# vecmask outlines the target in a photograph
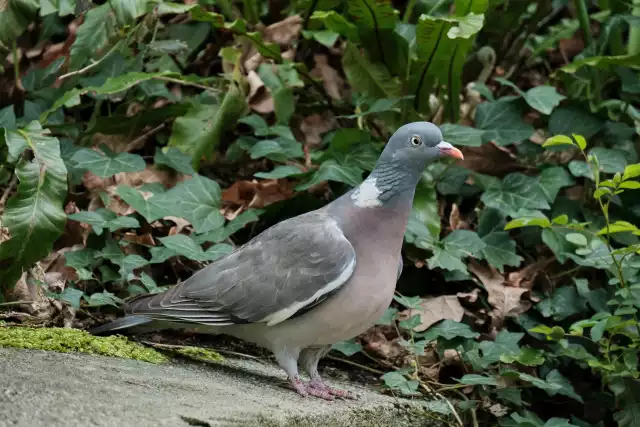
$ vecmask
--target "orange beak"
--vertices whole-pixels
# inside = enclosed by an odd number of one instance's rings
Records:
[[[436,145],[439,151],[441,156],[447,156],[452,157],[456,159],[463,160],[464,158],[463,153],[458,149],[454,147],[449,143],[443,141]]]

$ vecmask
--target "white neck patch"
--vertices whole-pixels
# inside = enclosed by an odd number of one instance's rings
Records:
[[[381,206],[383,202],[378,198],[381,193],[376,184],[376,178],[369,177],[352,193],[351,198],[356,206],[363,208],[367,208]]]

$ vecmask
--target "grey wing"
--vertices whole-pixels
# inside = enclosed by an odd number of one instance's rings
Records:
[[[242,323],[265,322],[272,326],[327,298],[348,280],[355,269],[356,259],[355,251],[334,220],[323,212],[312,212],[277,224],[266,230],[242,247],[198,272],[184,282],[160,294],[136,298],[128,303],[127,313],[142,315],[158,320],[204,324],[218,326]]]

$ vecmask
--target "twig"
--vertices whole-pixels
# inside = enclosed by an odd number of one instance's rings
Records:
[[[94,68],[100,64],[120,47],[123,41],[124,40],[119,40],[109,51],[98,60],[93,62],[85,67],[75,71],[62,75],[58,79],[61,81],[70,77],[83,74],[89,71]]]
[[[148,131],[131,142],[127,145],[132,147],[146,138],[154,134],[163,129],[166,125],[163,123]]]
[[[477,418],[476,409],[473,407],[471,407],[470,410],[472,418],[473,427],[479,427],[478,419]],[[455,393],[462,397],[465,401],[466,401],[470,400],[461,392],[456,390]]]
[[[10,302],[0,303],[0,307],[3,306],[19,305],[26,304],[31,304],[35,302],[36,301],[12,301],[14,302]]]
[[[173,78],[164,76],[156,76],[151,79],[164,81],[178,84],[186,86],[190,86],[198,88],[205,90],[215,91],[219,91],[219,89],[203,85],[196,83],[190,82],[183,80]]]
[[[333,356],[327,355],[326,358],[332,360],[351,365],[370,372],[379,375],[384,375],[384,372],[352,361],[345,359]]]
[[[452,403],[446,398],[442,395],[438,393],[434,393],[427,385],[422,382],[420,382],[420,386],[423,388],[428,392],[432,393],[436,396],[440,398],[442,400],[448,405],[454,416],[460,427],[464,427],[464,424]]]
[[[12,190],[16,187],[17,182],[17,178],[18,179],[16,174],[14,174],[11,181],[8,186],[3,193],[2,197],[0,199],[0,209],[3,209],[7,201]]]

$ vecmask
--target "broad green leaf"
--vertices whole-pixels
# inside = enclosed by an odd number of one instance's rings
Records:
[[[423,175],[416,188],[413,202],[412,217],[426,226],[434,240],[438,239],[441,229],[441,223],[438,211],[438,202],[436,192],[431,183]]]
[[[552,166],[544,169],[538,177],[538,183],[540,188],[546,197],[547,201],[550,203],[554,202],[561,188],[573,185],[574,181],[573,180],[565,168],[560,166]]]
[[[473,385],[491,385],[496,386],[498,385],[496,377],[491,377],[483,375],[471,374],[467,374],[458,380],[459,383]]]
[[[496,337],[494,341],[483,341],[478,344],[478,348],[482,351],[483,358],[482,361],[487,366],[500,360],[501,355],[511,355],[520,353],[520,349],[518,342],[524,337],[524,333],[513,333],[506,330],[501,330]]]
[[[610,386],[615,392],[620,411],[614,414],[614,418],[617,422],[619,427],[636,427],[640,426],[640,403],[638,400],[638,395],[640,395],[640,381],[636,379],[628,378],[615,379],[615,382]]]
[[[363,349],[362,345],[358,343],[353,339],[348,340],[340,342],[333,345],[331,348],[340,352],[346,356],[349,357],[359,352]]]
[[[174,253],[196,261],[206,261],[216,259],[228,253],[232,250],[232,246],[225,244],[214,245],[205,252],[191,237],[181,234],[177,234],[164,237],[159,239],[163,244],[167,248]]]
[[[89,170],[101,178],[106,178],[122,172],[137,172],[145,169],[146,163],[140,156],[130,153],[115,153],[103,145],[100,152],[93,149],[83,148],[76,151],[71,160],[76,163],[78,167]]]
[[[94,293],[88,296],[84,294],[84,298],[87,302],[90,307],[98,307],[102,306],[109,305],[116,307],[120,307],[124,302],[123,300],[117,297],[113,294],[107,291],[104,291],[99,293]]]
[[[161,164],[169,167],[179,172],[189,175],[193,175],[195,172],[191,164],[192,160],[191,156],[182,152],[180,149],[173,147],[162,148],[158,147],[154,157],[154,162],[157,164]]]
[[[586,162],[578,160],[572,160],[568,165],[569,170],[574,177],[582,177],[587,178],[593,181],[594,180],[593,171]]]
[[[8,47],[19,37],[28,26],[36,18],[38,9],[40,5],[38,0],[12,0],[4,3],[0,8],[0,43]]]
[[[531,226],[535,226],[545,228],[550,227],[551,223],[548,218],[544,217],[525,217],[514,219],[505,225],[505,230]]]
[[[360,168],[340,165],[334,160],[328,160],[323,162],[319,168],[306,183],[297,186],[295,190],[303,191],[311,187],[324,181],[335,181],[344,183],[354,187],[358,185],[362,182],[362,171]]]
[[[634,53],[634,54],[615,56],[592,56],[577,60],[575,60],[571,63],[560,68],[560,71],[571,74],[575,73],[583,67],[592,67],[600,69],[612,66],[622,66],[636,69],[640,69],[640,53]]]
[[[603,147],[594,147],[589,151],[589,155],[593,155],[597,157],[600,171],[606,173],[623,173],[627,165],[627,155],[624,151],[616,149],[611,149]]]
[[[555,290],[550,298],[546,298],[536,305],[536,307],[544,317],[551,317],[556,321],[561,321],[572,315],[582,312],[586,306],[586,301],[579,296],[575,287],[571,286],[564,286]]]
[[[511,173],[505,177],[499,185],[490,187],[482,194],[481,199],[487,207],[492,207],[502,211],[513,217],[520,216],[521,211],[525,210],[550,209],[545,193],[540,186],[537,178],[532,177],[519,173]]]
[[[274,161],[286,161],[295,158],[300,158],[304,156],[304,152],[302,148],[302,144],[298,141],[280,137],[282,138],[271,139],[258,141],[255,145],[250,148],[249,152],[251,159],[256,159],[264,157]]]
[[[565,235],[565,239],[569,242],[574,244],[578,246],[586,246],[588,243],[587,239],[583,234],[577,233],[570,233]]]
[[[534,109],[544,114],[549,115],[552,113],[553,109],[559,105],[562,100],[566,99],[565,96],[558,93],[555,87],[543,85],[529,89],[524,96],[525,101]]]
[[[625,180],[633,178],[640,176],[640,164],[631,164],[633,165],[629,165],[625,168],[624,173],[622,179]]]
[[[468,15],[457,17],[458,26],[450,28],[447,33],[447,36],[452,39],[459,38],[467,39],[476,34],[481,30],[484,23],[484,15],[482,14],[469,13]]]
[[[440,130],[442,131],[444,140],[454,145],[465,146],[475,146],[473,147],[481,146],[483,142],[482,138],[484,131],[476,128],[454,124],[444,124],[440,126]]]
[[[223,241],[246,225],[259,219],[258,215],[261,210],[249,209],[236,217],[227,224],[226,224],[224,228],[219,228],[210,232],[198,235],[193,238],[199,244],[206,242],[212,242],[217,243]]]
[[[310,22],[318,21],[323,23],[326,28],[341,35],[347,39],[353,42],[359,41],[358,29],[354,24],[350,22],[341,14],[333,10],[325,11],[316,10],[311,17]]]
[[[2,226],[7,228],[11,238],[0,244],[0,257],[7,267],[0,272],[0,282],[4,288],[13,287],[23,270],[30,267],[50,252],[53,244],[63,231],[66,220],[66,216],[63,210],[63,204],[67,195],[67,170],[60,154],[60,145],[58,139],[51,136],[48,130],[43,130],[40,124],[34,121],[18,132],[24,140],[24,146],[30,148],[34,160],[21,159],[15,169],[19,182],[16,193],[7,201],[1,220]]]
[[[140,225],[135,218],[127,216],[119,216],[107,209],[102,208],[95,211],[82,211],[69,215],[68,218],[75,221],[86,223],[92,226],[96,235],[101,235],[104,228],[108,229],[112,232],[123,228],[138,228]]]
[[[516,362],[522,365],[527,366],[537,366],[541,365],[545,362],[544,353],[542,350],[525,347],[526,348],[521,348],[519,354],[506,354],[501,356],[500,359],[503,363],[512,363]]]
[[[561,145],[576,145],[576,143],[569,137],[565,135],[556,135],[551,137],[546,140],[545,141],[542,146],[545,147]]]
[[[180,183],[170,190],[165,193],[153,196],[152,203],[164,209],[169,212],[174,216],[185,218],[193,225],[197,233],[204,233],[215,230],[224,224],[224,218],[220,211],[220,201],[221,193],[219,185],[214,181],[200,175],[196,175],[191,179]]]
[[[6,130],[14,130],[16,127],[16,117],[14,109],[14,105],[10,105],[0,110],[0,128],[4,128]]]
[[[116,188],[116,194],[126,203],[134,209],[150,223],[158,219],[169,215],[168,210],[157,204],[155,196],[146,198],[136,189],[125,185],[121,185]]]
[[[69,70],[75,70],[81,68],[85,63],[108,44],[110,38],[115,32],[116,21],[112,11],[110,3],[105,4],[91,8],[85,15],[83,23],[78,27],[75,40],[70,49]]]
[[[401,96],[401,86],[399,81],[392,76],[387,68],[381,64],[371,62],[366,53],[361,51],[353,43],[348,43],[342,59],[342,63],[346,77],[353,89],[371,98],[397,98]]]
[[[533,135],[534,131],[533,126],[523,121],[523,114],[517,103],[510,99],[505,98],[492,102],[483,102],[478,106],[476,116],[476,127],[484,131],[482,137],[485,142],[492,141],[500,145],[508,145],[520,142],[527,139]]]
[[[640,232],[640,231],[635,225],[630,223],[626,221],[617,221],[612,223],[607,227],[603,227],[598,233],[599,235],[603,235],[616,233],[623,232]]]
[[[416,391],[419,386],[419,382],[416,380],[409,380],[402,374],[398,372],[392,371],[385,373],[382,377],[385,383],[385,385],[393,390],[396,390],[403,394],[408,395],[412,395],[417,393]]]
[[[549,119],[549,130],[552,135],[567,135],[576,134],[581,135],[588,140],[603,128],[604,122],[598,117],[574,105],[568,105],[554,109]]]
[[[481,250],[482,257],[492,266],[496,268],[501,272],[504,272],[504,267],[507,266],[518,267],[524,259],[516,253],[516,244],[515,240],[510,239],[508,233],[503,231],[494,231],[482,237],[482,241],[485,243],[485,247]]]
[[[477,256],[486,246],[485,242],[474,232],[469,230],[455,230],[444,239],[441,244],[433,248],[433,256],[428,259],[428,264],[431,269],[438,267],[446,270],[453,271],[457,270],[463,272],[467,271],[465,263],[462,260],[470,256]]]
[[[473,331],[468,325],[448,319],[446,319],[435,325],[430,327],[427,331],[422,334],[422,338],[428,341],[432,341],[439,337],[451,340],[457,337],[466,338],[475,338],[479,336],[479,334]]]
[[[116,20],[119,26],[122,27],[134,24],[136,19],[146,13],[147,4],[150,0],[110,0],[110,3],[113,9]]]
[[[269,179],[280,179],[296,175],[304,174],[305,172],[299,169],[298,167],[290,165],[282,165],[275,167],[271,172],[258,172],[253,175],[258,178]]]

